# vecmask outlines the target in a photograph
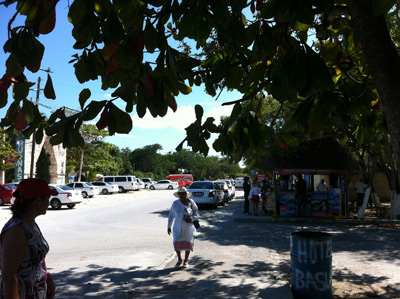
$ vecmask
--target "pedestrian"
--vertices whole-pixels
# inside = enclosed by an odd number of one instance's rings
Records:
[[[11,207],[12,214],[12,218],[6,223],[1,232],[0,238],[1,242],[1,271],[0,298],[33,298],[37,299],[54,298],[55,294],[55,286],[51,275],[47,270],[45,258],[49,250],[49,246],[35,221],[36,217],[46,214],[49,204],[49,199],[51,195],[57,195],[58,192],[50,189],[46,181],[35,178],[23,179],[18,185],[14,193],[15,200]]]
[[[255,178],[251,186],[251,190],[250,192],[251,196],[250,197],[252,204],[253,214],[254,216],[258,216],[258,208],[260,196],[260,187],[257,178]]]
[[[325,179],[321,179],[320,183],[317,186],[317,191],[320,192],[328,192],[329,190],[329,189],[324,180]]]
[[[297,177],[295,184],[295,188],[296,206],[296,216],[298,217],[302,217],[306,216],[307,195],[307,186],[301,174],[299,174],[295,177]]]
[[[357,192],[356,210],[356,213],[361,206],[362,206],[364,197],[365,191],[368,186],[368,185],[363,182],[363,179],[360,179],[360,181],[356,183],[355,187]]]
[[[186,268],[189,266],[188,259],[191,251],[193,251],[194,243],[194,235],[196,231],[193,222],[199,218],[198,208],[195,202],[189,198],[190,194],[185,187],[180,187],[176,193],[173,194],[179,199],[174,201],[169,212],[168,221],[168,227],[167,232],[169,236],[171,233],[171,228],[173,227],[172,233],[173,237],[173,245],[179,261],[176,263],[176,267],[181,267]],[[181,251],[185,251],[185,256],[182,266],[182,260]]]
[[[244,200],[245,198],[244,207],[244,214],[250,215],[249,214],[249,196],[251,188],[251,185],[249,183],[249,177],[247,176],[245,177],[244,178],[243,188],[244,194]]]

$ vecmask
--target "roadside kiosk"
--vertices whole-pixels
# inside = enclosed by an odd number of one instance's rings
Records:
[[[347,152],[334,138],[327,137],[317,139],[301,143],[299,147],[284,156],[275,156],[271,157],[267,160],[265,168],[272,172],[271,181],[274,191],[275,211],[274,216],[285,217],[295,217],[297,204],[295,194],[295,187],[296,175],[301,174],[306,183],[308,192],[306,210],[306,217],[342,217],[346,216],[348,202],[347,189],[347,174],[356,167],[353,158]],[[328,188],[327,192],[317,192],[317,186],[323,178]]]

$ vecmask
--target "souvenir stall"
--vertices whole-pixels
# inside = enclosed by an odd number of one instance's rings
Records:
[[[347,170],[332,170],[310,169],[273,169],[273,183],[275,192],[276,204],[276,214],[282,217],[296,217],[296,207],[295,184],[296,176],[300,174],[306,182],[307,188],[307,194],[306,217],[341,217],[345,216],[345,209],[347,202],[346,179]],[[321,180],[322,177],[327,184],[327,191],[319,191],[316,189],[317,185]]]
[[[270,180],[274,193],[275,211],[274,216],[285,217],[295,217],[297,204],[296,199],[295,188],[296,176],[301,174],[306,183],[307,191],[306,217],[342,217],[346,216],[347,206],[347,174],[356,167],[354,160],[336,140],[332,138],[326,137],[305,142],[300,144],[298,148],[287,153],[283,156],[276,156],[271,157],[267,160],[265,169],[269,170],[272,174]],[[317,188],[320,183],[325,188]]]

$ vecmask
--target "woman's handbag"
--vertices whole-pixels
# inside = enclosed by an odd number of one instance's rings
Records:
[[[199,230],[200,226],[199,220],[195,220],[194,219],[193,224],[197,230],[198,228]]]

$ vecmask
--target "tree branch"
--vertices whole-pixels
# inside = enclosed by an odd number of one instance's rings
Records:
[[[267,83],[269,83],[269,81],[265,81],[267,82],[264,82],[255,90],[249,94],[245,96],[240,99],[234,101],[222,103],[222,106],[233,105],[237,103],[239,103],[245,101],[254,96],[264,88]]]

